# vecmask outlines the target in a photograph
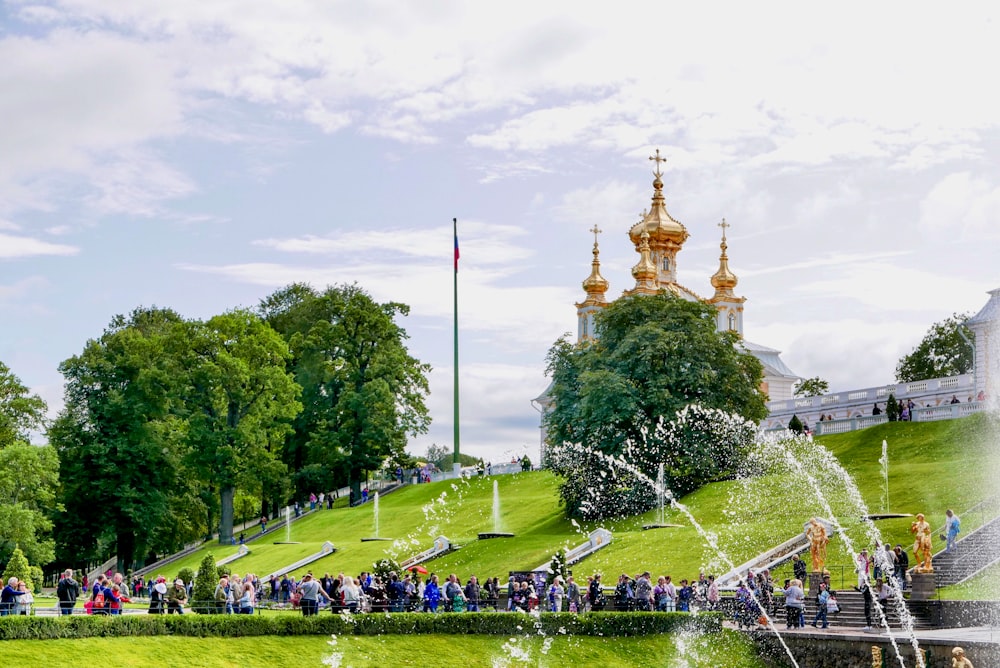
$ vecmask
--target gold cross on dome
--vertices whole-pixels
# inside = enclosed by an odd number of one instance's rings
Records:
[[[599,229],[597,225],[595,224],[593,228],[589,230],[589,231],[593,233],[595,237],[595,245],[597,245],[598,241],[598,234],[602,233],[604,231]]]
[[[726,237],[726,229],[732,226],[726,222],[725,218],[723,218],[721,224],[720,222],[719,227],[721,227],[723,231],[723,241],[725,241]]]
[[[655,152],[655,156],[650,156],[648,159],[656,162],[656,168],[653,174],[658,177],[662,176],[662,173],[660,169],[660,162],[666,162],[666,158],[660,156],[660,150],[657,148]]]

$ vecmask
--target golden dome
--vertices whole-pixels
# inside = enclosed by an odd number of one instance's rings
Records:
[[[635,292],[649,292],[656,293],[659,289],[657,282],[657,269],[650,256],[650,246],[649,241],[650,235],[644,231],[641,234],[639,247],[640,253],[640,260],[632,269],[632,274],[636,281]]]
[[[716,290],[716,294],[723,294],[732,295],[732,289],[736,287],[738,280],[737,276],[729,269],[728,264],[727,247],[725,230],[729,225],[724,218],[720,225],[723,229],[722,240],[720,246],[721,250],[720,261],[720,266],[718,270],[711,278],[711,284]]]
[[[653,182],[654,192],[652,199],[652,206],[640,222],[633,225],[629,232],[630,240],[638,247],[641,236],[644,232],[649,235],[650,243],[654,249],[669,246],[679,248],[689,236],[685,226],[670,215],[665,208],[665,199],[663,193],[662,173],[658,165],[666,159],[659,156],[659,148],[649,160],[655,160],[657,164]]]

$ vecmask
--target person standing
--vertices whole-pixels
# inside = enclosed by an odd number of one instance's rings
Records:
[[[480,599],[481,589],[476,576],[471,575],[464,591],[467,602],[466,612],[478,612]]]
[[[786,629],[799,628],[804,607],[804,593],[801,587],[801,581],[797,579],[792,579],[785,591],[786,623]]]
[[[185,584],[182,579],[177,578],[167,592],[167,608],[168,614],[183,614],[183,607],[187,600],[187,590]]]
[[[569,575],[567,581],[567,593],[569,612],[576,613],[580,611],[581,598],[580,595],[580,587],[575,581],[572,575]]]
[[[56,589],[60,612],[61,615],[71,615],[76,601],[79,597],[80,593],[80,585],[73,578],[73,569],[66,569],[59,581]]]
[[[957,537],[960,532],[960,521],[958,516],[949,508],[946,512],[946,521],[945,525],[946,535],[946,552],[956,547]]]
[[[858,581],[858,588],[863,584],[867,585],[870,578],[870,567],[871,565],[867,549],[862,549],[856,559],[856,570]]]
[[[854,588],[861,593],[863,597],[864,605],[865,625],[864,630],[869,632],[872,628],[872,593],[868,582],[865,582]]]
[[[901,591],[906,589],[906,577],[908,569],[908,556],[905,550],[903,550],[901,544],[897,544],[894,549],[894,552],[896,556],[896,564],[895,577],[897,578],[899,585]]]
[[[807,567],[804,561],[797,554],[792,557],[793,574],[796,579],[805,580],[807,572]]]

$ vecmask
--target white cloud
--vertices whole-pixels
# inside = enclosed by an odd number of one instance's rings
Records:
[[[947,175],[935,185],[920,204],[919,228],[926,239],[941,239],[955,235],[963,239],[991,239],[1000,236],[1000,181],[980,176],[975,176],[969,172],[960,172]]]
[[[64,256],[77,254],[80,250],[72,245],[55,244],[30,237],[16,236],[0,233],[0,259],[6,259],[48,255]]]

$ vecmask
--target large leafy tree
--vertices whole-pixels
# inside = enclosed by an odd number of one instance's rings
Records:
[[[429,390],[426,375],[430,368],[410,355],[406,347],[407,332],[396,321],[409,314],[409,307],[395,302],[378,303],[356,285],[331,286],[321,293],[303,284],[290,285],[262,301],[260,309],[266,320],[288,340],[293,355],[292,368],[302,391],[303,412],[295,422],[295,430],[289,439],[288,456],[293,467],[318,465],[332,475],[331,483],[348,482],[357,495],[366,471],[377,470],[389,460],[404,460],[407,436],[425,432],[430,422],[424,399]]]
[[[927,379],[946,377],[968,373],[972,370],[974,362],[974,351],[972,346],[973,334],[964,324],[970,314],[954,314],[944,320],[933,324],[914,350],[900,359],[896,368],[896,382],[910,382]]]
[[[203,517],[193,483],[182,469],[186,426],[179,414],[183,412],[183,376],[179,361],[188,343],[188,326],[174,310],[155,308],[138,308],[128,316],[116,316],[100,338],[88,341],[82,353],[63,362],[60,369],[65,378],[65,407],[49,431],[50,440],[60,455],[61,502],[67,511],[57,515],[57,537],[64,552],[59,555],[67,564],[117,553],[119,568],[128,568],[151,552],[174,550],[203,530],[196,518]]]
[[[51,514],[62,509],[56,501],[59,471],[58,456],[51,446],[35,446],[22,442],[0,449],[0,563],[6,563],[18,545],[28,560],[35,565],[49,564],[55,556],[54,543],[51,537],[52,523]]]
[[[618,299],[597,318],[597,339],[574,347],[564,337],[549,350],[548,361],[553,405],[544,418],[549,441],[556,446],[555,469],[567,477],[562,491],[569,513],[595,517],[635,512],[649,506],[651,495],[627,473],[616,472],[614,482],[607,479],[610,458],[625,457],[639,466],[638,476],[656,478],[656,459],[665,464],[671,489],[687,490],[733,472],[738,454],[727,452],[725,458],[705,447],[695,452],[674,439],[661,425],[674,421],[678,412],[692,404],[729,413],[757,422],[767,414],[764,395],[759,391],[763,373],[760,361],[740,349],[735,333],[716,331],[714,310],[709,306],[665,294]],[[618,502],[584,503],[583,490],[604,489],[617,495]]]
[[[43,429],[45,422],[46,404],[39,396],[29,393],[29,389],[20,380],[4,363],[0,361],[0,448],[19,442],[27,442],[32,431]]]
[[[185,402],[187,417],[189,451],[188,462],[211,490],[219,496],[219,543],[231,543],[233,532],[234,496],[238,486],[253,488],[256,481],[282,475],[285,469],[279,462],[280,445],[302,407],[298,400],[301,390],[285,367],[289,359],[288,346],[278,333],[253,312],[237,310],[191,325],[190,353],[187,359]]]

